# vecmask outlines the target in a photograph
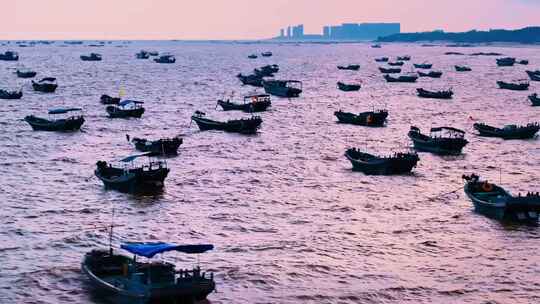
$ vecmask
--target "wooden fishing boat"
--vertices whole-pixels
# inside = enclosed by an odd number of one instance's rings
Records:
[[[302,82],[295,80],[263,80],[262,82],[265,92],[269,94],[281,97],[288,97],[286,98],[298,97],[302,92]]]
[[[18,78],[25,78],[23,79],[32,78],[34,77],[38,74],[34,71],[28,70],[21,70],[17,69],[16,72]]]
[[[143,50],[139,51],[141,52],[136,53],[136,58],[139,59],[149,59],[150,57],[150,55],[147,51]]]
[[[390,66],[403,66],[404,64],[404,62],[402,61],[398,61],[394,62],[388,62],[387,64]]]
[[[535,93],[529,96],[528,97],[531,102],[533,106],[540,106],[540,98],[537,93]]]
[[[273,53],[269,51],[265,51],[267,52],[262,52],[261,55],[263,57],[272,57],[273,55]]]
[[[473,126],[479,133],[480,136],[491,137],[497,137],[505,139],[525,139],[532,138],[540,129],[540,125],[537,123],[530,123],[525,126],[509,125],[505,126],[502,128],[498,128],[481,123],[475,123]]]
[[[347,91],[345,92],[352,91],[356,91],[360,90],[361,86],[360,84],[346,84],[342,82],[337,82],[337,87],[342,91]]]
[[[535,81],[540,81],[540,70],[535,70],[537,71],[526,71],[526,72],[528,75],[530,79],[530,80]]]
[[[346,158],[350,161],[353,167],[353,171],[359,171],[369,175],[386,175],[403,174],[411,172],[419,160],[418,154],[412,152],[406,153],[396,153],[390,156],[384,156],[382,157],[363,152],[355,148],[350,148],[345,153]]]
[[[384,74],[392,74],[401,73],[401,68],[389,68],[379,67],[380,72]]]
[[[146,110],[141,106],[145,102],[130,100],[125,100],[120,102],[116,105],[111,105],[106,107],[107,112],[111,118],[127,118],[131,117],[140,118]]]
[[[458,52],[445,52],[444,55],[465,55],[464,53]]]
[[[387,74],[383,76],[387,82],[396,82],[415,83],[418,78],[418,76],[416,75],[401,75],[397,77],[393,77]]]
[[[421,64],[413,64],[415,68],[422,69],[431,69],[433,65],[434,64],[423,63]]]
[[[472,174],[468,176],[463,174],[463,178],[466,182],[464,188],[465,194],[470,198],[473,203],[475,211],[488,217],[498,220],[518,222],[533,224],[538,224],[538,219],[540,211],[540,197],[539,193],[530,192],[522,197],[521,194],[514,196],[503,188],[486,180],[481,180],[478,175]]]
[[[120,97],[112,97],[108,95],[105,94],[100,97],[100,101],[102,104],[109,105],[117,105],[120,103],[121,99]]]
[[[5,53],[1,54],[0,55],[0,61],[17,61],[19,60],[19,56],[17,52],[11,51],[6,51]]]
[[[102,56],[100,54],[94,53],[89,54],[91,55],[81,55],[80,57],[82,61],[100,61],[102,60]]]
[[[75,131],[79,130],[85,121],[85,120],[82,114],[80,115],[74,115],[63,118],[58,118],[50,119],[40,118],[33,115],[26,116],[24,119],[35,131],[61,131],[65,132],[70,131]],[[73,112],[77,112],[83,110],[79,108],[59,108],[49,110],[48,114],[51,115],[69,114]]]
[[[171,64],[176,62],[176,57],[170,54],[163,54],[158,57],[159,58],[154,58],[154,61],[157,63],[167,64]]]
[[[32,84],[34,91],[37,91],[45,93],[51,93],[55,92],[58,86],[57,81],[56,83],[56,78],[52,77],[46,77],[35,83],[32,79]]]
[[[423,71],[418,71],[419,78],[420,77],[425,77],[436,78],[440,78],[443,74],[443,72],[439,71],[430,71],[427,73],[421,72]]]
[[[497,83],[500,89],[512,90],[519,91],[523,91],[528,90],[528,89],[530,85],[528,82],[522,81],[518,83],[510,83],[502,81],[497,81]]]
[[[190,118],[195,121],[201,131],[212,130],[219,130],[227,132],[231,132],[247,134],[252,134],[257,132],[260,127],[262,123],[262,119],[258,116],[254,116],[250,118],[246,119],[242,119],[230,120],[223,122],[213,120],[205,118],[205,113],[198,111],[196,111],[194,115]]]
[[[496,59],[496,62],[499,67],[505,67],[512,66],[515,64],[516,60],[515,58],[509,57],[504,57],[506,58],[502,58]]]
[[[397,59],[399,61],[410,61],[411,59],[411,57],[407,55],[405,56],[398,56]]]
[[[0,99],[5,99],[9,100],[20,99],[22,98],[23,94],[22,90],[18,91],[9,91],[1,89],[0,90]]]
[[[250,59],[256,59],[259,57],[255,54],[252,54],[247,57]]]
[[[261,78],[264,77],[273,77],[275,72],[276,74],[279,70],[279,66],[274,64],[272,65],[267,65],[254,70],[254,75],[255,75]]]
[[[263,81],[262,77],[255,75],[246,75],[238,74],[237,77],[242,83],[244,85],[250,85],[256,87],[263,87]]]
[[[183,139],[180,137],[168,138],[164,138],[157,140],[153,141],[142,138],[135,137],[131,141],[135,146],[136,149],[143,152],[152,152],[157,155],[177,155],[179,146],[183,143]]]
[[[469,142],[464,138],[465,132],[456,128],[448,127],[443,127],[431,128],[429,135],[422,134],[419,128],[412,125],[408,134],[409,138],[413,141],[414,148],[419,151],[431,152],[436,154],[445,155],[454,155],[461,154],[463,149]]]
[[[432,91],[426,90],[422,88],[417,88],[417,95],[420,97],[424,98],[441,99],[451,99],[453,95],[453,91],[452,90],[440,91]]]
[[[341,123],[373,127],[380,127],[384,126],[388,116],[388,110],[381,110],[362,112],[357,114],[346,112],[340,110],[333,113],[338,118],[338,122]]]
[[[469,67],[465,66],[456,65],[454,66],[456,71],[459,72],[466,72],[471,71],[473,70]]]
[[[379,58],[375,58],[375,61],[378,62],[388,62],[389,60],[389,58],[387,57],[383,57]]]
[[[170,170],[166,165],[166,162],[161,160],[153,160],[149,157],[156,155],[152,152],[147,152],[142,154],[129,156],[121,160],[122,165],[118,167],[113,166],[104,161],[98,161],[96,164],[97,167],[94,173],[103,183],[105,188],[127,193],[140,193],[150,191],[159,190],[164,187],[164,181]],[[147,164],[135,164],[135,160],[142,157],[148,157],[149,160]]]
[[[106,249],[94,249],[84,255],[81,265],[82,272],[86,275],[95,291],[104,294],[111,296],[123,303],[193,303],[205,300],[209,294],[215,290],[214,276],[212,272],[202,272],[199,265],[190,270],[186,269],[177,269],[174,264],[162,261],[143,261],[136,258],[140,256],[150,259],[156,255],[174,251],[189,254],[201,254],[213,249],[213,245],[206,244],[196,245],[180,245],[160,242],[144,243],[135,243],[131,242],[120,245],[122,249],[134,255],[132,258],[122,254],[115,253],[112,248]]]
[[[244,97],[243,103],[234,103],[229,100],[223,101],[225,100],[218,100],[217,105],[221,106],[224,111],[238,110],[250,113],[255,112],[261,112],[266,110],[271,104],[271,99],[270,95],[266,94],[260,94],[258,95],[250,95]]]
[[[350,64],[352,65],[344,66],[338,66],[336,67],[340,70],[349,70],[356,71],[360,69],[360,65],[354,64]]]

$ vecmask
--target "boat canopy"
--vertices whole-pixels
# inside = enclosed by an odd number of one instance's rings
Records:
[[[459,129],[458,129],[451,127],[437,127],[435,128],[431,128],[431,132],[439,132],[445,130],[462,134],[465,134],[465,132]]]
[[[42,79],[38,82],[55,82],[56,80],[56,78],[52,77],[47,77]]]
[[[151,258],[157,254],[170,251],[177,251],[182,252],[188,254],[199,254],[213,249],[215,247],[209,244],[193,245],[179,245],[160,242],[143,243],[137,242],[129,242],[121,245],[121,248],[126,250],[131,253],[149,258]]]
[[[80,108],[57,108],[55,109],[50,109],[48,113],[49,114],[63,114],[74,111],[82,111],[82,109]]]
[[[142,104],[145,102],[130,100],[124,100],[120,102],[119,103],[120,106],[124,106],[130,104]]]
[[[131,162],[138,158],[143,157],[157,155],[153,152],[145,152],[147,153],[138,154],[129,156],[124,158],[119,161],[123,162]]]

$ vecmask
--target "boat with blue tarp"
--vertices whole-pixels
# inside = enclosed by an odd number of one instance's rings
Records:
[[[81,114],[77,115],[69,115],[63,118],[55,118],[49,117],[49,119],[37,117],[33,115],[26,116],[24,119],[31,126],[33,130],[40,131],[74,131],[79,130],[85,121],[84,116]],[[74,112],[79,112],[83,110],[80,108],[56,108],[48,111],[48,115],[53,115],[70,114]]]

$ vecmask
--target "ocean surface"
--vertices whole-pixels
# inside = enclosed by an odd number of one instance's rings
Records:
[[[471,125],[477,121],[499,126],[539,121],[540,108],[531,107],[526,95],[540,91],[540,83],[532,82],[529,92],[498,90],[496,80],[526,79],[525,69],[540,69],[540,47],[521,46],[486,46],[469,48],[429,47],[392,43],[375,50],[368,44],[300,45],[212,43],[154,42],[113,43],[99,48],[78,45],[63,47],[55,45],[22,48],[4,45],[0,51],[11,49],[20,52],[20,62],[0,62],[0,87],[25,90],[22,100],[0,100],[0,303],[111,303],[93,294],[80,269],[81,258],[94,247],[107,247],[111,212],[115,210],[114,246],[124,241],[160,241],[215,244],[215,250],[199,257],[201,268],[215,272],[217,291],[208,296],[209,303],[540,303],[540,228],[505,224],[476,214],[462,190],[462,174],[477,173],[515,193],[539,190],[540,139],[510,141],[476,136]],[[304,93],[296,99],[273,98],[271,110],[261,114],[263,121],[259,134],[249,136],[210,131],[201,132],[189,119],[195,110],[205,111],[209,118],[226,119],[249,116],[240,112],[224,112],[215,109],[216,99],[233,94],[236,101],[255,89],[241,85],[234,75],[267,64],[279,64],[280,70],[275,78],[303,80]],[[154,196],[138,196],[105,190],[101,182],[92,175],[97,160],[115,161],[137,152],[126,140],[126,135],[155,139],[180,135],[185,139],[178,156],[166,159],[171,171],[162,194]],[[343,153],[351,146],[382,155],[410,148],[407,132],[412,124],[427,132],[431,127],[450,126],[466,130],[469,143],[459,157],[441,157],[423,152],[413,174],[402,176],[369,176],[353,171]],[[30,114],[45,116],[47,109],[60,106],[83,107],[86,120],[81,133],[35,132],[21,119]],[[413,56],[403,69],[410,72],[412,63],[429,62],[444,73],[441,79],[422,78],[415,84],[386,83],[377,68],[376,57]],[[141,119],[109,119],[99,100],[101,94],[118,95],[122,90],[127,98],[145,101],[146,111]],[[383,107],[390,111],[387,127],[375,128],[336,124],[335,110],[359,112]],[[17,79],[13,69],[21,65],[36,70],[39,77],[58,77],[59,88],[55,94],[33,93],[29,80]],[[443,55],[447,52],[496,52],[530,61],[529,66],[496,67],[495,57]],[[178,62],[169,65],[134,59],[140,49],[174,53]],[[421,99],[415,96],[415,88],[455,90],[451,101]],[[169,252],[161,257],[186,269],[198,261],[194,257]],[[360,92],[341,92],[335,87],[338,80],[363,83]],[[92,52],[102,53],[103,62],[82,62],[78,56]],[[272,50],[274,57],[249,60],[248,54]],[[336,65],[361,64],[359,72],[336,70]],[[462,74],[454,71],[454,64],[469,65],[474,71]]]

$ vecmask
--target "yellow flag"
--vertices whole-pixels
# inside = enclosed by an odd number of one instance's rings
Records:
[[[125,92],[123,88],[120,88],[119,93],[119,97],[121,97],[121,98],[125,96]]]

